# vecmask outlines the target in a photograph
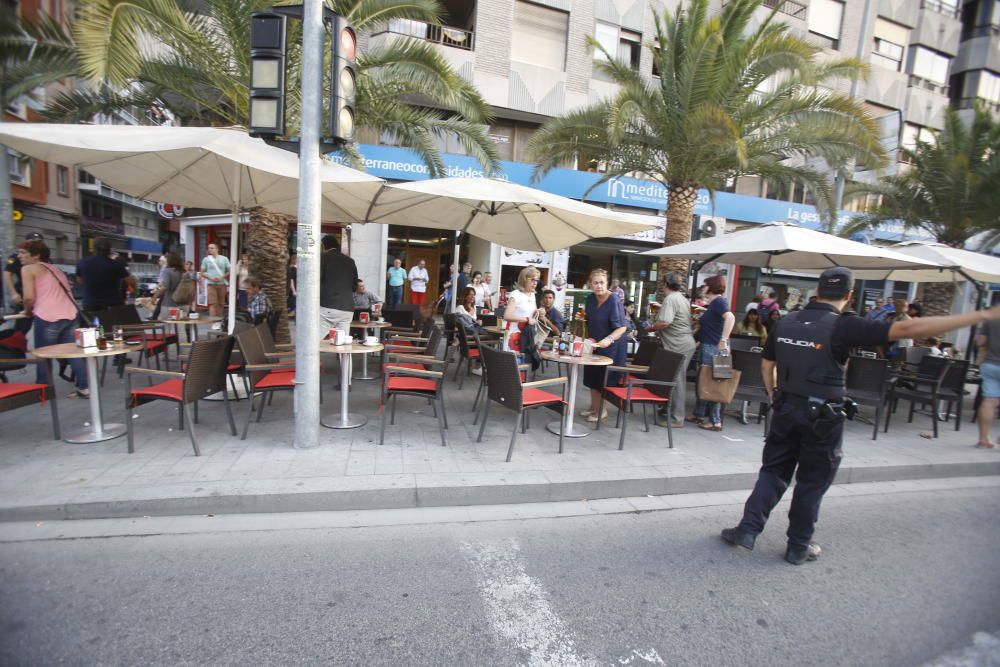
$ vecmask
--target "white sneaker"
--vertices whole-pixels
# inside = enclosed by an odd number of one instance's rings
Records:
[[[476,367],[471,370],[472,375],[482,376],[483,372],[481,367]]]

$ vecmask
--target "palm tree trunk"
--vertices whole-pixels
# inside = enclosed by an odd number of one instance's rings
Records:
[[[687,185],[685,186],[671,186],[668,191],[668,205],[666,215],[665,239],[667,247],[690,241],[693,216],[698,194],[698,188]],[[669,271],[683,277],[687,276],[690,260],[660,256],[660,267],[661,275],[665,275]]]
[[[940,282],[938,283],[929,283],[925,284],[922,301],[923,313],[925,316],[950,315],[955,291],[955,283],[951,282]]]
[[[250,260],[251,274],[260,281],[263,291],[269,298],[274,308],[281,314],[275,336],[277,342],[286,342],[290,341],[287,313],[288,230],[290,221],[294,221],[295,217],[271,212],[257,207],[249,212],[249,230],[246,248]]]

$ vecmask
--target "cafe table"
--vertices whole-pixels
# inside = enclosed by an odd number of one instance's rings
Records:
[[[567,408],[563,418],[565,425],[563,433],[563,437],[576,438],[585,437],[590,433],[586,430],[574,430],[574,418],[576,411],[576,390],[580,366],[605,366],[610,365],[614,362],[610,357],[592,354],[579,356],[572,356],[560,354],[556,351],[543,351],[539,356],[549,361],[565,364],[569,366],[568,385]],[[560,422],[556,420],[547,425],[547,429],[554,434],[560,434]]]
[[[382,332],[383,329],[391,327],[391,323],[387,322],[369,321],[367,324],[359,321],[353,321],[350,325],[350,329],[363,329],[362,339],[366,338],[369,330],[373,330],[380,343],[379,350],[383,349],[381,344]],[[361,380],[370,380],[379,379],[381,375],[371,374],[368,368],[368,362],[369,354],[363,354],[362,371],[360,376],[354,376],[354,379]],[[370,348],[370,352],[378,351]]]
[[[149,321],[155,323],[173,326],[177,329],[182,325],[185,327],[185,332],[188,340],[198,340],[198,325],[211,325],[222,321],[224,319],[219,316],[201,315],[197,318],[182,318],[174,319],[166,318]],[[193,338],[191,334],[192,329],[194,333]]]
[[[333,420],[321,420],[321,425],[327,428],[336,429],[348,429],[362,427],[368,420],[364,415],[349,413],[349,399],[351,356],[355,354],[365,355],[383,350],[383,344],[367,345],[352,343],[341,345],[334,345],[325,340],[320,343],[320,352],[336,354],[339,356],[341,372],[340,384],[341,390],[341,402],[339,415]]]
[[[129,352],[129,345],[121,343],[115,344],[109,340],[107,349],[102,351],[97,348],[82,348],[73,343],[57,344],[34,349],[31,354],[38,358],[56,360],[65,360],[82,358],[85,360],[90,396],[91,426],[68,433],[64,439],[67,443],[78,444],[98,443],[125,435],[126,425],[119,423],[103,423],[100,399],[100,382],[96,362],[98,358],[123,354]]]

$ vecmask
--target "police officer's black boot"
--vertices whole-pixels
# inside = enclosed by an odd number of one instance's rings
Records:
[[[723,529],[721,533],[721,538],[728,543],[735,546],[739,546],[749,550],[753,550],[755,544],[756,536],[747,533],[738,527]]]
[[[821,553],[821,549],[819,545],[815,543],[811,543],[804,547],[792,545],[788,545],[785,556],[786,561],[794,565],[801,565],[808,561],[814,561],[818,559]]]

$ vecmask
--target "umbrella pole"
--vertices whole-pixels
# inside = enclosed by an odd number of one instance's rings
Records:
[[[231,252],[229,277],[228,326],[227,333],[231,335],[234,329],[238,291],[241,286],[237,283],[238,277],[238,268],[237,263],[240,257],[239,236],[239,227],[241,188],[240,167],[237,163],[234,167],[234,196],[232,208],[231,229]]]
[[[451,313],[456,312],[457,302],[458,277],[460,270],[459,262],[460,244],[460,236],[461,232],[455,231],[455,239],[453,259],[454,270],[451,277]]]

